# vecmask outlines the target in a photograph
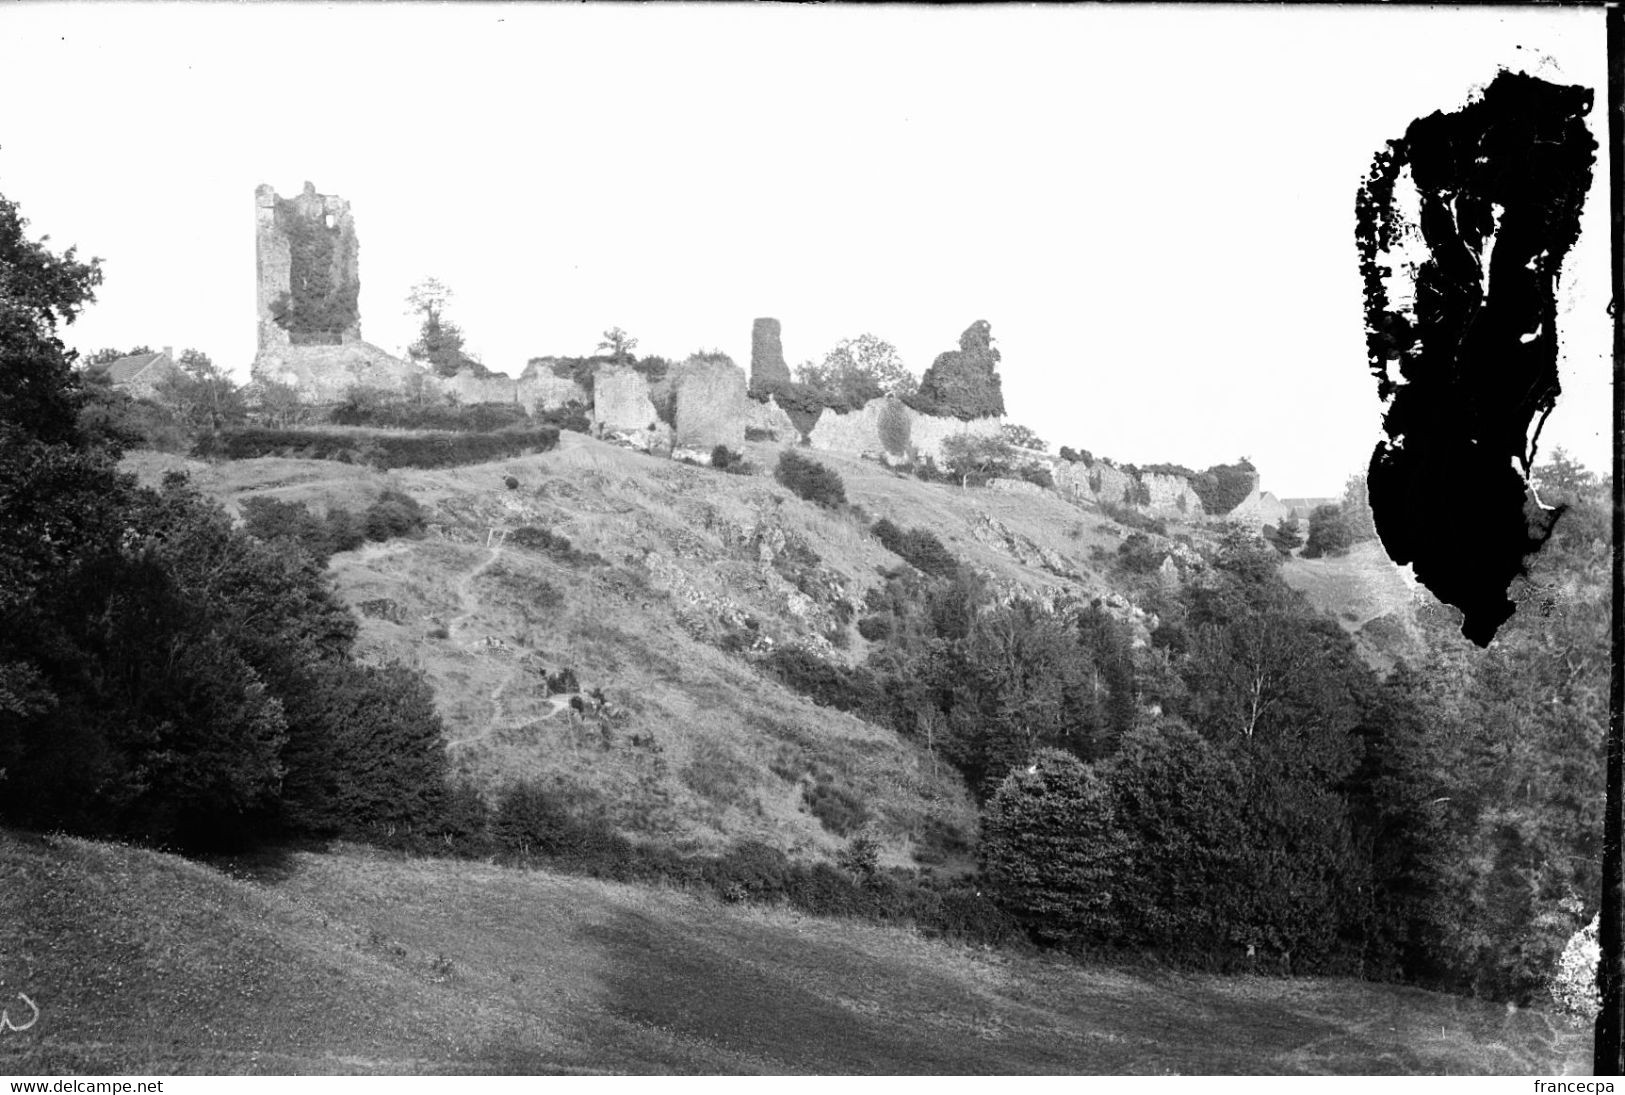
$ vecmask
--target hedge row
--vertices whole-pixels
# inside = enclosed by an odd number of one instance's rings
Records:
[[[428,404],[417,405],[402,401],[374,402],[353,398],[332,410],[328,420],[339,425],[464,432],[489,432],[525,424],[530,419],[524,406],[517,403],[480,403],[469,405]]]
[[[1020,942],[1026,934],[1013,917],[968,884],[923,879],[903,873],[846,871],[827,863],[794,863],[780,850],[756,841],[741,842],[720,856],[696,856],[632,842],[615,831],[577,791],[522,780],[505,789],[490,809],[467,786],[454,789],[448,813],[449,827],[437,849],[481,858],[491,856],[516,867],[542,866],[588,876],[628,882],[658,882],[711,891],[729,902],[781,902],[815,915],[853,917],[886,922],[909,922],[927,933],[986,943]]]
[[[368,464],[384,469],[405,467],[430,468],[476,464],[527,453],[548,451],[558,446],[559,430],[551,425],[527,430],[503,430],[484,433],[447,432],[413,435],[361,435],[337,431],[276,429],[253,427],[230,430],[204,436],[194,446],[193,455],[200,458],[247,459],[266,456],[333,460],[346,463]]]

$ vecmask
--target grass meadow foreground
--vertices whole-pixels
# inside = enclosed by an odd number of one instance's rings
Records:
[[[411,859],[346,845],[330,853],[296,852],[231,874],[169,855],[117,844],[0,831],[0,994],[27,994],[41,1012],[32,1028],[0,1033],[0,1072],[15,1074],[377,1073],[1338,1074],[1398,1073],[1565,1074],[1589,1069],[1590,1031],[1547,1014],[1406,988],[1334,979],[1203,975],[1081,966],[1044,956],[966,948],[895,928],[807,917],[784,909],[728,905],[692,894],[465,862]]]

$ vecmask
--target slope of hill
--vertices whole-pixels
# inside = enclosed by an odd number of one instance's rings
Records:
[[[762,839],[796,855],[828,856],[851,832],[831,830],[809,811],[805,791],[821,777],[861,804],[888,862],[949,864],[974,841],[975,809],[957,774],[912,742],[845,714],[816,706],[751,666],[746,652],[794,642],[835,660],[860,661],[867,646],[851,622],[897,559],[869,534],[862,516],[832,513],[796,498],[770,477],[779,446],[747,444],[755,475],[734,475],[659,459],[567,432],[554,452],[469,467],[384,473],[335,462],[269,459],[210,464],[140,453],[129,464],[150,480],[169,467],[185,467],[200,488],[232,507],[249,495],[361,510],[386,487],[404,490],[428,511],[431,535],[419,540],[395,540],[336,555],[330,565],[340,590],[364,622],[359,651],[366,660],[401,660],[426,672],[447,725],[453,768],[490,790],[520,776],[557,780],[631,835],[710,852],[740,838]],[[871,462],[819,453],[845,480],[849,499],[869,515],[928,529],[1010,591],[1117,596],[1089,558],[1091,546],[1114,552],[1123,530],[1049,493],[1032,495],[922,483]],[[523,545],[526,527],[565,537],[577,555]]]
[[[1408,569],[1396,566],[1386,555],[1379,541],[1369,540],[1355,544],[1345,556],[1308,559],[1295,556],[1284,561],[1280,575],[1287,584],[1300,591],[1314,607],[1331,616],[1352,636],[1367,662],[1382,670],[1389,669],[1397,658],[1420,652],[1420,637],[1414,622],[1414,601],[1418,585]]]
[[[28,1021],[19,992],[38,1006],[38,1020],[25,1030],[0,1032],[0,1070],[11,1074],[380,1073],[1106,1073],[1405,1073],[1564,1074],[1589,1065],[1589,1033],[1541,1014],[1403,988],[1320,978],[1283,980],[1090,969],[1040,956],[970,950],[899,929],[804,917],[781,909],[729,906],[673,890],[648,889],[463,862],[411,860],[346,846],[324,855],[298,853],[230,875],[190,861],[128,846],[0,831],[0,992],[17,1025]]]

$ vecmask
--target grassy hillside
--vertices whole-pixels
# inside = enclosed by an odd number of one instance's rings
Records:
[[[720,903],[687,894],[457,862],[412,861],[351,847],[236,867],[235,876],[171,856],[124,846],[0,831],[0,992],[28,994],[41,1013],[29,1031],[0,1033],[0,1071],[18,1075],[198,1073],[1407,1073],[1562,1074],[1589,1066],[1589,1033],[1536,1013],[1408,989],[1323,979],[1280,980],[1081,968],[1052,958],[964,949],[899,930]]]
[[[1340,625],[1353,636],[1365,659],[1380,670],[1390,668],[1396,657],[1418,653],[1420,641],[1414,623],[1413,600],[1418,587],[1408,571],[1398,567],[1386,556],[1379,541],[1357,542],[1345,556],[1306,559],[1294,556],[1284,562],[1281,574],[1286,583],[1304,594],[1313,606],[1337,619]]]
[[[211,464],[140,453],[129,463],[148,480],[175,466],[230,508],[252,494],[361,511],[387,486],[406,491],[428,511],[431,535],[421,540],[397,540],[334,556],[332,568],[340,590],[363,619],[362,657],[403,661],[423,669],[435,687],[455,769],[491,789],[520,776],[557,779],[598,803],[624,832],[708,852],[739,838],[763,839],[797,856],[828,856],[850,834],[830,831],[808,811],[802,791],[822,775],[864,804],[887,863],[954,865],[974,839],[976,812],[957,774],[905,739],[845,714],[815,706],[754,669],[745,650],[789,643],[807,644],[833,660],[861,660],[867,645],[835,606],[842,599],[861,617],[864,591],[884,584],[879,572],[901,562],[868,534],[862,517],[828,512],[791,495],[770,477],[780,446],[747,444],[756,475],[733,475],[658,459],[568,432],[554,452],[470,467],[385,473],[335,462],[269,459]],[[1057,498],[922,483],[863,460],[815,454],[844,477],[850,499],[873,519],[885,515],[903,527],[924,526],[1011,591],[1107,594],[1111,586],[1089,560],[1091,546],[1114,552],[1123,530]],[[605,561],[584,566],[502,540],[520,527],[545,528]],[[600,691],[607,705],[573,709],[570,694],[549,695],[547,676],[573,669],[582,692]]]

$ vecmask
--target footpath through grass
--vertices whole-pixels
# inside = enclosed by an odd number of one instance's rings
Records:
[[[684,893],[461,862],[404,859],[363,849],[290,854],[235,878],[193,862],[124,846],[0,831],[0,995],[28,994],[41,1015],[27,1032],[0,1032],[0,1072],[22,1076],[73,1073],[986,1073],[1435,1073],[1568,1074],[1589,1067],[1589,1031],[1542,1014],[1414,990],[1331,979],[1276,980],[1083,968],[1043,957],[978,950],[926,940],[906,930],[724,904]]]

